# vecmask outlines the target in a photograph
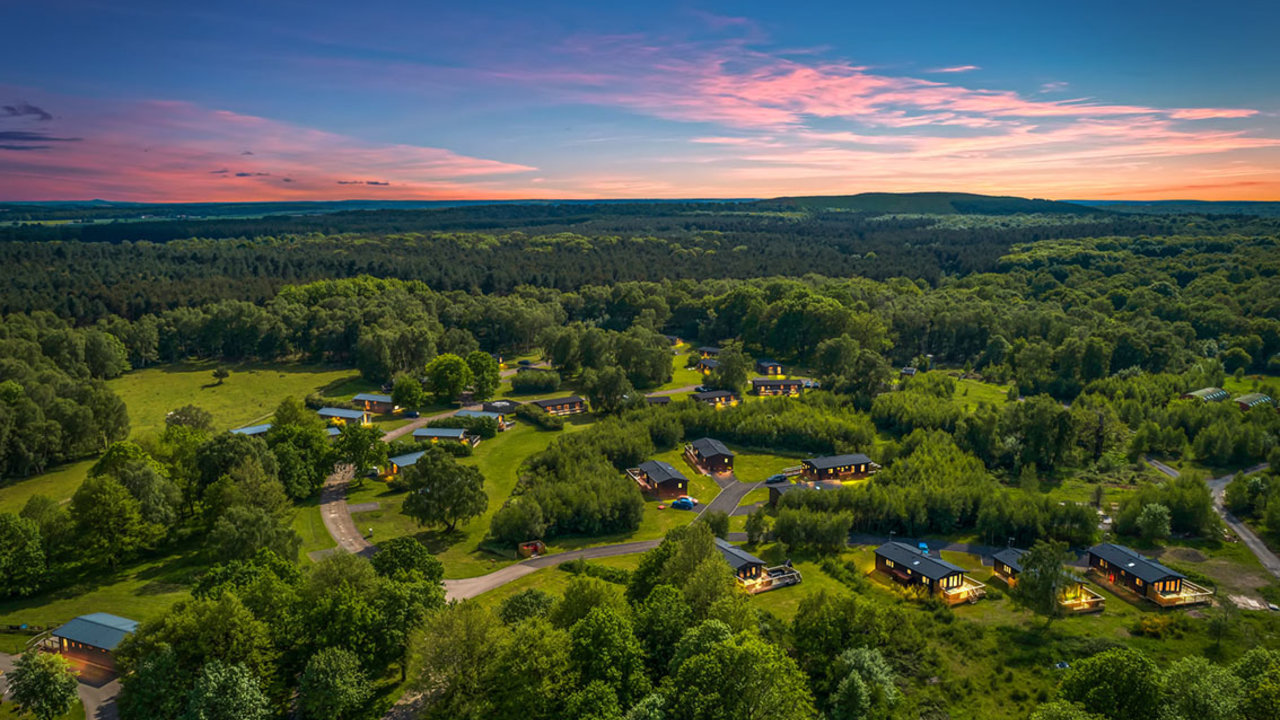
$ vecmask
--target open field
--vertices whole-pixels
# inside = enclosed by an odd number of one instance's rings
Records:
[[[185,404],[198,405],[213,414],[215,427],[229,429],[251,424],[270,415],[282,399],[291,396],[301,399],[309,394],[330,387],[341,390],[341,399],[350,399],[350,395],[371,388],[354,370],[319,366],[268,364],[246,364],[225,366],[232,374],[219,386],[210,374],[218,364],[202,362],[154,367],[130,372],[108,383],[109,387],[120,396],[128,408],[133,437],[162,430],[166,413]]]
[[[503,600],[522,591],[535,588],[560,597],[574,576],[570,573],[557,567],[548,567],[537,571],[477,597],[475,601],[488,607],[497,608]],[[633,554],[608,557],[591,560],[591,564],[634,570],[640,562],[641,554]]]
[[[1007,396],[1009,385],[999,385],[972,379],[963,379],[957,377],[954,397],[963,407],[967,411],[972,411],[980,404],[984,402],[999,407],[1008,402]]]
[[[12,481],[8,484],[0,487],[0,512],[18,513],[32,495],[42,494],[59,501],[69,500],[82,483],[94,461],[86,460],[61,466],[53,470],[33,477]]]

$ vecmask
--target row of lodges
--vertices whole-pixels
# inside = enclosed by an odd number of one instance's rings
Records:
[[[1255,407],[1275,404],[1270,396],[1263,393],[1253,392],[1240,395],[1233,399],[1225,389],[1214,387],[1207,387],[1185,393],[1180,398],[1185,399],[1192,399],[1199,400],[1204,403],[1216,403],[1226,401],[1229,397],[1242,410],[1249,410]]]

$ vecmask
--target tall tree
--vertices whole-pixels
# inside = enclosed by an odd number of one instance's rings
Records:
[[[200,671],[189,695],[183,720],[265,720],[269,715],[268,702],[260,683],[243,664],[225,664],[216,658],[210,660]]]
[[[59,654],[45,653],[32,649],[23,654],[17,661],[9,678],[10,693],[14,702],[40,720],[52,720],[69,712],[77,700],[78,682],[75,674],[67,660]]]
[[[441,448],[429,447],[416,463],[403,471],[409,492],[403,504],[403,512],[424,525],[443,524],[446,532],[452,532],[458,523],[483,514],[488,506],[488,497],[484,490],[484,477],[475,467],[461,464]]]
[[[73,496],[70,505],[70,515],[76,526],[82,548],[87,556],[107,563],[110,567],[115,568],[121,559],[129,556],[147,542],[149,533],[141,514],[140,503],[116,480],[110,476],[88,477]]]
[[[0,594],[7,596],[21,596],[31,594],[39,588],[46,570],[46,556],[38,525],[35,521],[7,513],[0,513],[0,545],[4,550],[0,555]]]
[[[615,366],[608,366],[598,371],[591,369],[583,371],[581,381],[583,389],[593,411],[604,414],[613,414],[619,412],[631,400],[636,400],[638,396],[622,369]]]
[[[477,350],[468,354],[465,360],[472,376],[473,399],[477,401],[489,400],[497,391],[501,381],[499,364],[495,358],[488,353]]]
[[[338,460],[349,465],[353,468],[357,482],[362,481],[364,476],[371,470],[384,464],[387,459],[387,444],[382,441],[382,431],[375,427],[356,424],[348,424],[343,426],[334,446],[335,453]]]
[[[1146,715],[1159,705],[1161,689],[1158,669],[1148,657],[1139,651],[1127,648],[1114,648],[1097,654],[1079,662],[1067,672],[1060,685],[1060,694],[1066,700],[1079,703],[1088,711],[1113,720],[1125,720]]]
[[[1064,592],[1074,580],[1073,576],[1063,567],[1070,557],[1066,542],[1040,540],[1036,542],[1021,558],[1022,570],[1019,574],[1016,585],[1011,589],[1011,595],[1017,603],[1046,618],[1046,625],[1062,614],[1061,598]]]
[[[457,399],[472,381],[472,372],[467,363],[460,356],[450,353],[445,353],[433,358],[427,365],[425,369],[426,388],[438,403],[448,403]]]
[[[341,720],[352,715],[370,698],[371,690],[368,680],[355,654],[340,648],[326,648],[313,655],[307,663],[299,682],[299,705],[305,717],[314,720]]]

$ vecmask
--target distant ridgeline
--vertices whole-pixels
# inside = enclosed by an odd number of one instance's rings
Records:
[[[1170,218],[1114,214],[1062,203],[953,194],[796,199],[754,202],[674,202],[507,204],[422,210],[395,209],[351,210],[298,215],[261,215],[267,210],[342,208],[345,203],[237,205],[217,206],[218,212],[256,212],[259,216],[217,219],[173,218],[131,222],[37,224],[0,220],[0,312],[49,310],[80,323],[112,315],[132,318],[177,307],[223,300],[266,302],[284,285],[363,275],[421,281],[435,289],[507,293],[522,285],[569,290],[624,281],[701,280],[822,274],[837,277],[908,278],[935,285],[944,277],[991,271],[1014,244],[1053,239],[1202,232],[1200,228]],[[1272,235],[1274,228],[1241,228],[1238,223],[1228,227],[1205,224],[1203,233],[1243,232]],[[121,207],[92,205],[87,213],[120,213]],[[821,208],[858,202],[865,210]],[[177,206],[192,212],[211,213],[210,206]],[[131,207],[135,216],[158,206]]]

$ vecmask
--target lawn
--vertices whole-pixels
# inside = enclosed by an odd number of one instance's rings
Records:
[[[304,564],[309,563],[308,553],[335,547],[336,545],[323,522],[318,496],[298,503],[291,527],[303,538],[299,556],[300,561]]]
[[[122,399],[128,408],[133,437],[162,430],[167,412],[186,403],[198,405],[213,414],[215,427],[231,429],[265,419],[286,396],[301,399],[314,391],[326,395],[341,390],[341,399],[350,399],[350,394],[371,388],[369,384],[361,380],[356,370],[319,366],[276,364],[246,364],[226,366],[232,373],[220,386],[211,376],[215,363],[183,363],[133,371],[107,383]]]
[[[998,407],[1007,402],[1008,385],[999,385],[971,379],[955,378],[955,400],[961,404],[966,411],[973,411],[982,401]]]
[[[1232,376],[1227,376],[1224,381],[1223,386],[1233,397],[1252,392],[1265,392],[1261,386],[1265,384],[1274,384],[1280,381],[1280,376],[1261,374],[1247,374],[1242,380],[1237,380]]]
[[[476,602],[491,608],[497,608],[503,600],[522,591],[535,588],[557,596],[562,596],[574,576],[556,566],[539,570],[477,597]],[[642,553],[628,554],[591,560],[591,564],[634,570],[639,564]]]
[[[196,575],[205,569],[204,560],[195,547],[188,547],[163,557],[147,559],[124,566],[114,572],[106,570],[85,575],[68,585],[32,597],[0,602],[0,625],[22,624],[54,627],[80,615],[96,612],[105,612],[140,621],[160,615],[176,602],[189,596],[190,584]]]
[[[27,712],[20,713],[16,710],[16,706],[11,702],[0,704],[0,720],[29,720],[35,716]],[[85,711],[82,703],[77,699],[74,703],[71,710],[64,715],[58,716],[55,720],[85,720]]]
[[[87,460],[61,466],[54,470],[32,477],[14,481],[0,488],[0,512],[18,513],[32,495],[42,494],[59,501],[69,500],[87,476],[88,471],[95,461]]]
[[[781,454],[765,451],[755,451],[737,446],[729,446],[736,454],[734,461],[734,471],[739,480],[752,483],[762,481],[772,475],[779,473],[786,468],[798,466],[801,460],[810,456],[802,453]]]

